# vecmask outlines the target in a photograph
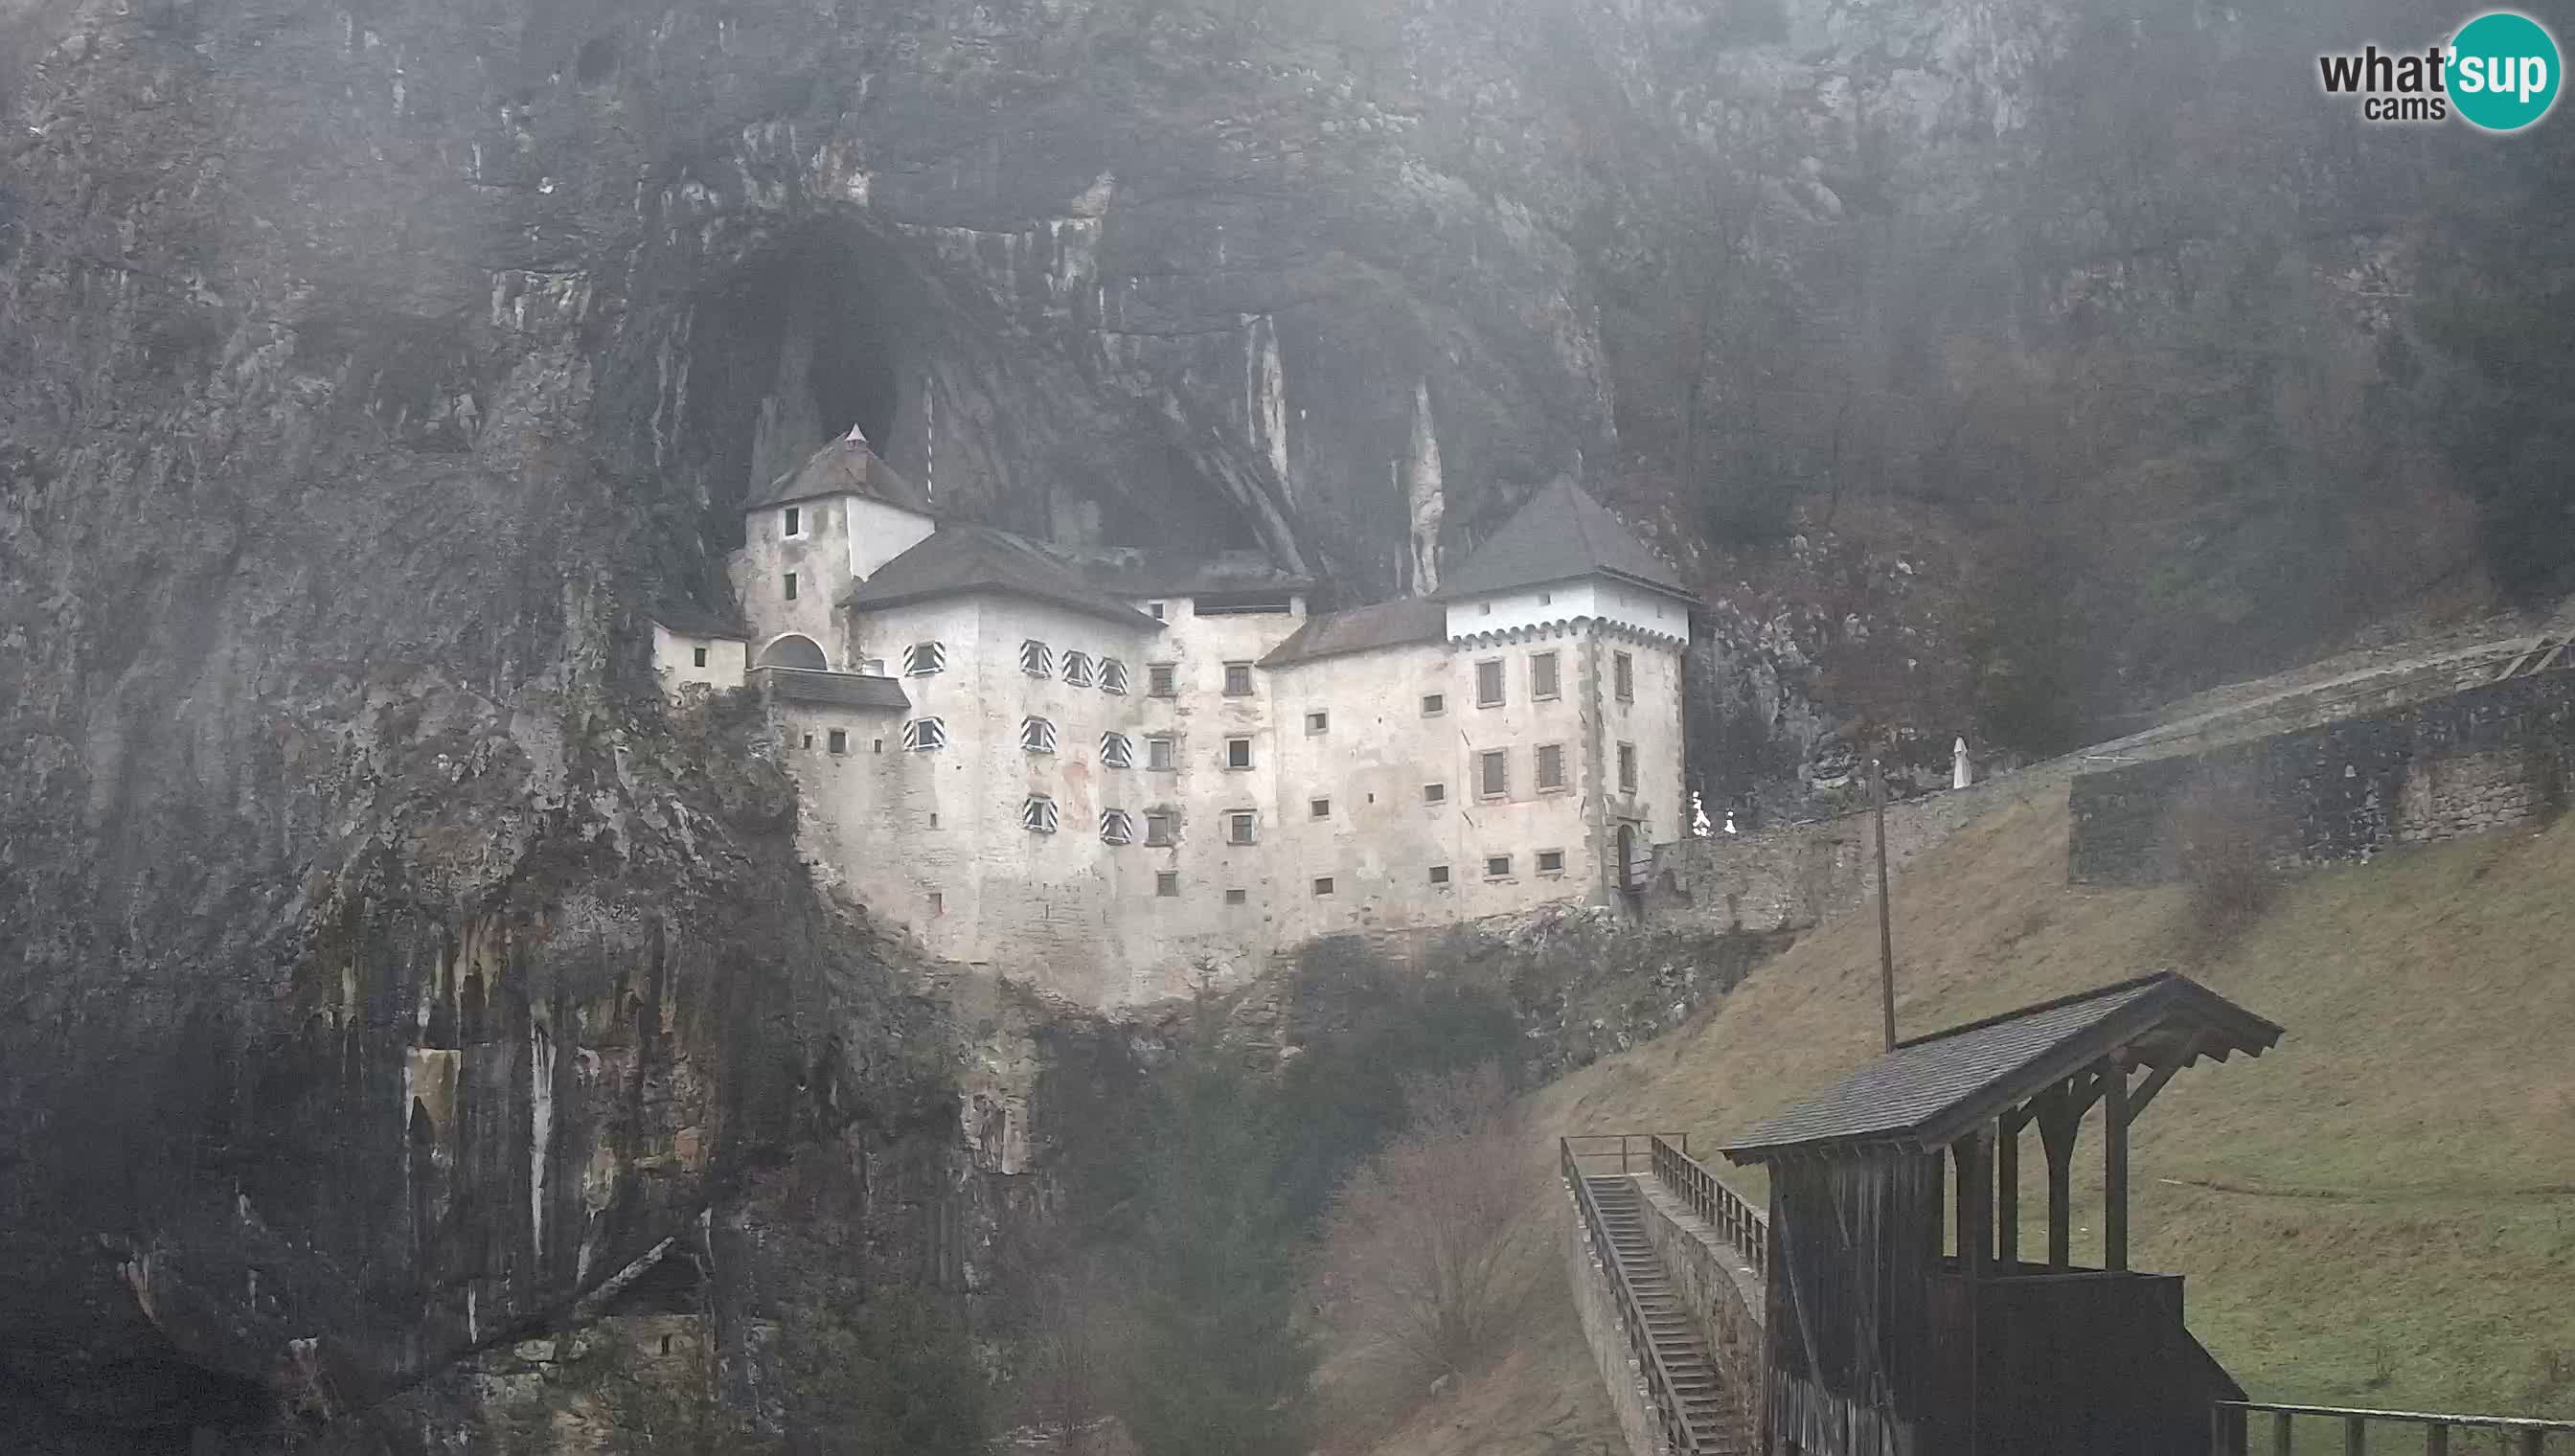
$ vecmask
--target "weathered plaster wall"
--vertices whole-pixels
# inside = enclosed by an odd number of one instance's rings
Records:
[[[2510,826],[2562,807],[2575,757],[2575,672],[2559,671],[2490,684],[2376,717],[2348,720],[2217,750],[2077,775],[2070,798],[2069,874],[2076,883],[2150,883],[2180,876],[2193,850],[2181,809],[2195,792],[2224,805],[2233,831],[2253,834],[2262,853],[2281,867],[2367,857],[2397,844],[2450,838]]]
[[[749,644],[739,639],[675,633],[659,624],[651,624],[653,666],[667,694],[689,685],[718,689],[738,688],[743,685],[749,664]],[[694,652],[705,649],[708,661],[703,668],[696,665]]]

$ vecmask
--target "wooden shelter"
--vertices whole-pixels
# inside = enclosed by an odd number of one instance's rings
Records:
[[[2200,1456],[2208,1450],[2211,1402],[2243,1393],[2183,1326],[2181,1278],[2132,1272],[2128,1266],[2128,1128],[2175,1073],[2198,1059],[2260,1054],[2283,1030],[2181,975],[2165,973],[2111,985],[1905,1041],[1822,1094],[1767,1121],[1721,1151],[1736,1164],[1765,1164],[1771,1189],[1763,1450],[1786,1456]],[[2102,1104],[2103,1268],[2079,1268],[2070,1261],[2070,1180],[2078,1127],[2094,1103]],[[2018,1242],[2021,1133],[2037,1125],[2048,1200],[2044,1259],[2025,1258]],[[1943,1218],[1950,1170],[1955,1169],[1955,1219]]]

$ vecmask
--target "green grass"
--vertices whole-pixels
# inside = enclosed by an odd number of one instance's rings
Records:
[[[2195,1066],[2174,1080],[2140,1121],[2132,1149],[2134,1267],[2186,1274],[2189,1325],[2258,1400],[2477,1413],[2575,1416],[2575,819],[2314,873],[2290,882],[2263,916],[2190,973],[2288,1028],[2282,1044],[2261,1058]],[[2177,963],[2190,943],[2182,890],[2076,890],[2065,885],[2062,798],[2002,810],[1913,865],[1896,892],[1900,1030],[1907,1035]],[[1683,1127],[1711,1143],[1847,1072],[1878,1049],[1875,924],[1861,915],[1808,938],[1683,1029],[1540,1090],[1534,1103],[1544,1133]],[[2098,1257],[2098,1113],[2078,1151],[2075,1257]],[[2024,1248],[2044,1247],[2034,1138],[2024,1155]],[[1552,1148],[1531,1163],[1533,1183],[1552,1178]],[[2420,1439],[2386,1433],[2373,1445],[2416,1450]],[[1737,1176],[1737,1187],[1761,1197],[1758,1176]]]

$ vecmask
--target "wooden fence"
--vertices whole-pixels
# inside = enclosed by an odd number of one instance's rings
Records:
[[[2466,1456],[2481,1449],[2503,1456],[2551,1456],[2575,1452],[2575,1422],[2488,1416],[2409,1412],[2223,1400],[2215,1405],[2212,1417],[2212,1451],[2218,1456],[2289,1456],[2300,1443],[2312,1449],[2316,1428],[2339,1429],[2344,1456],[2420,1451],[2426,1456]],[[2251,1434],[2264,1427],[2267,1440],[2256,1446]]]

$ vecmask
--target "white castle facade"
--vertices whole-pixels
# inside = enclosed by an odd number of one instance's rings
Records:
[[[1603,508],[1565,481],[1540,491],[1433,596],[1313,616],[1306,582],[1239,554],[1172,564],[1122,552],[1082,559],[987,527],[942,520],[853,433],[747,505],[746,544],[730,562],[743,624],[684,609],[656,615],[653,650],[667,692],[752,686],[765,696],[805,805],[806,858],[943,958],[983,964],[1096,1007],[1138,1003],[1249,977],[1275,952],[1323,933],[1420,929],[1557,902],[1619,904],[1639,883],[1653,844],[1681,836],[1687,811],[1681,773],[1682,661],[1692,604],[1675,579]]]

